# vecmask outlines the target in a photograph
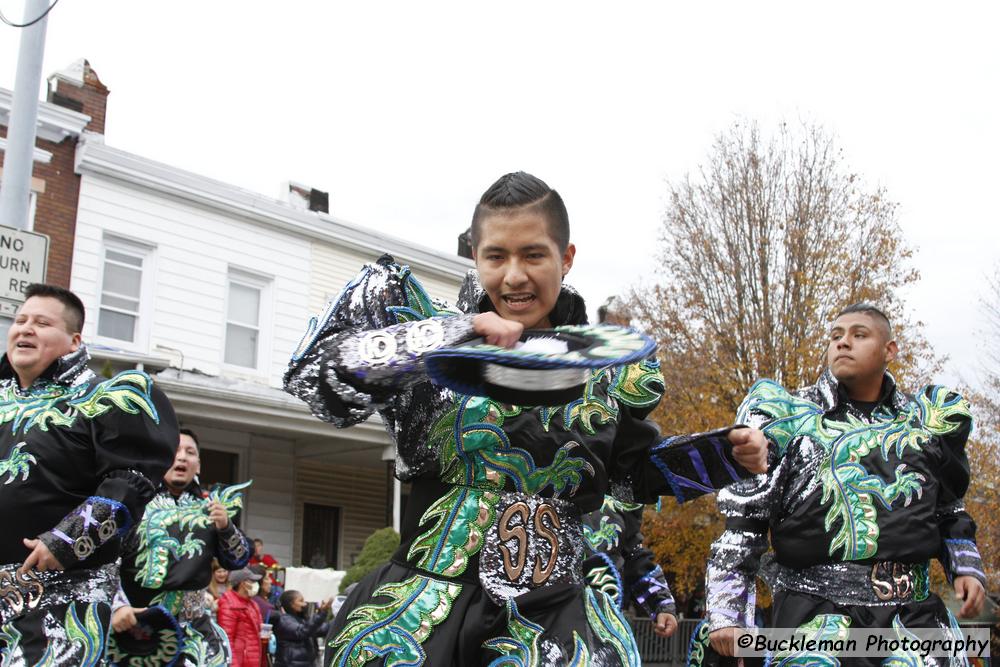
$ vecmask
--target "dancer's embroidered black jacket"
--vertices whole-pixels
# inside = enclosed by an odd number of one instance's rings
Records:
[[[39,537],[65,568],[94,567],[114,561],[118,556],[121,537],[141,515],[154,490],[154,480],[160,480],[173,459],[179,436],[173,408],[146,373],[127,370],[108,380],[97,376],[86,366],[89,356],[84,347],[56,361],[26,390],[22,390],[5,354],[0,363],[0,509],[4,528],[0,533],[0,564],[21,563],[29,553],[21,539]]]
[[[972,426],[969,405],[961,396],[943,387],[930,385],[911,396],[899,391],[890,373],[885,375],[881,396],[873,406],[852,402],[828,370],[815,385],[791,394],[772,381],[757,382],[740,407],[739,419],[762,429],[783,456],[764,474],[736,483],[719,494],[718,506],[727,517],[727,529],[713,545],[707,575],[708,606],[711,629],[752,624],[754,608],[754,578],[769,539],[775,550],[775,588],[825,598],[843,606],[883,606],[928,599],[927,560],[940,558],[950,579],[964,574],[986,582],[975,541],[976,525],[964,508],[963,497],[970,481],[965,445]]]
[[[396,474],[412,486],[402,526],[402,544],[390,564],[358,585],[338,615],[326,653],[328,662],[356,665],[380,659],[372,647],[393,645],[393,660],[415,664],[481,664],[489,656],[543,652],[545,665],[599,653],[610,663],[635,664],[634,641],[616,606],[607,597],[591,592],[580,576],[583,554],[581,513],[597,509],[611,486],[627,491],[639,501],[651,502],[684,487],[693,498],[736,479],[735,463],[720,442],[725,432],[680,439],[658,448],[658,428],[646,418],[662,395],[662,379],[654,362],[595,372],[579,400],[554,409],[506,405],[482,397],[460,396],[432,384],[423,371],[423,355],[433,347],[474,339],[473,316],[491,305],[472,273],[458,302],[463,314],[432,301],[405,268],[384,257],[361,272],[307,332],[286,374],[286,389],[306,401],[317,416],[340,427],[355,425],[378,411],[396,445]],[[565,286],[550,319],[554,325],[584,323],[583,299]],[[545,636],[526,644],[529,634]]]
[[[162,481],[157,492],[147,505],[142,519],[129,533],[124,543],[121,573],[122,588],[131,606],[144,607],[160,603],[176,615],[176,611],[165,597],[172,592],[199,591],[209,584],[212,574],[211,562],[214,558],[226,569],[235,570],[246,566],[251,554],[250,543],[234,521],[242,502],[240,491],[248,484],[213,488],[211,492],[205,492],[193,481],[182,493],[175,497]],[[219,530],[208,516],[207,504],[213,499],[226,506],[230,519],[225,529]]]

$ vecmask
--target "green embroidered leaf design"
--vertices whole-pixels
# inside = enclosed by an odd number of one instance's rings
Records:
[[[184,644],[184,653],[187,658],[187,664],[196,667],[223,667],[229,663],[225,648],[220,647],[220,650],[210,655],[209,641],[191,624],[189,623],[184,626],[185,633]],[[219,636],[225,636],[224,632],[215,622],[211,621],[213,627]]]
[[[702,667],[705,657],[706,648],[709,644],[709,628],[708,619],[704,619],[697,625],[690,641],[687,659],[687,667]]]
[[[151,395],[152,379],[146,373],[138,371],[125,371],[95,386],[90,393],[82,397],[70,400],[69,405],[88,418],[94,418],[104,414],[115,407],[129,414],[138,414],[141,410],[155,422],[159,424],[159,418]]]
[[[421,284],[412,274],[408,266],[400,266],[398,270],[397,276],[402,279],[404,295],[406,306],[391,306],[386,309],[395,316],[398,323],[417,321],[437,316],[461,314],[458,310],[450,307],[438,307]]]
[[[479,552],[483,544],[485,531],[494,523],[499,496],[495,493],[464,487],[455,487],[430,506],[421,519],[420,524],[435,523],[432,527],[415,539],[408,553],[408,559],[417,558],[416,565],[423,569],[454,578],[463,573],[468,565],[469,557]]]
[[[810,401],[793,396],[781,386],[770,380],[762,380],[755,383],[737,411],[737,423],[750,423],[750,414],[759,413],[766,415],[770,420],[762,429],[768,437],[778,446],[779,452],[783,454],[790,442],[801,433],[817,433],[824,432],[822,422],[823,409]]]
[[[402,582],[383,585],[374,592],[373,599],[387,597],[390,601],[380,604],[375,603],[358,607],[349,614],[344,627],[337,637],[329,643],[329,651],[333,653],[332,665],[359,667],[377,658],[385,660],[385,667],[421,665],[426,657],[421,645],[430,635],[434,627],[444,621],[450,613],[452,604],[462,590],[461,584],[441,582],[418,575]]]
[[[886,462],[892,450],[901,457],[907,448],[918,449],[932,437],[933,429],[954,429],[958,427],[948,419],[955,416],[968,416],[968,404],[955,394],[949,400],[947,390],[937,387],[920,391],[916,401],[901,409],[895,417],[880,411],[873,415],[875,423],[868,423],[849,414],[840,420],[824,417],[822,408],[814,403],[791,395],[776,383],[767,380],[756,383],[739,409],[738,420],[745,422],[751,413],[761,413],[772,419],[761,428],[769,438],[777,443],[782,454],[794,437],[805,436],[825,449],[826,453],[817,474],[822,487],[822,503],[829,505],[824,522],[827,532],[839,525],[831,540],[829,554],[840,550],[844,560],[864,560],[877,554],[879,533],[877,502],[889,512],[896,501],[902,499],[904,507],[922,494],[923,475],[906,469],[905,463],[896,467],[891,482],[868,472],[862,461],[873,451],[878,451]]]
[[[10,622],[0,627],[0,657],[2,660],[0,667],[8,667],[13,664],[15,656],[21,651],[20,646],[22,635],[12,622]]]
[[[956,430],[960,426],[952,420],[953,416],[971,420],[971,409],[969,403],[962,397],[956,393],[951,393],[947,388],[940,386],[930,386],[922,389],[916,396],[916,402],[920,415],[920,419],[925,429],[936,435],[946,435]]]
[[[885,658],[882,662],[882,667],[923,667],[927,664],[920,654],[909,651],[905,651],[900,648],[894,651],[889,657]],[[907,630],[897,614],[893,619],[892,626],[897,638],[902,639],[907,638],[912,640],[918,645],[919,639],[912,633]],[[961,638],[961,631],[957,637]]]
[[[613,398],[606,400],[598,395],[599,387],[603,381],[611,379],[613,375],[613,370],[609,368],[594,370],[585,386],[582,397],[564,406],[547,407],[541,408],[540,413],[543,429],[550,430],[552,420],[562,411],[563,415],[562,426],[569,431],[578,421],[585,432],[591,435],[596,434],[595,419],[598,425],[612,422],[618,419],[619,409]]]
[[[193,662],[196,665],[201,666],[205,664],[207,651],[206,643],[202,634],[189,623],[185,625],[185,631],[184,654],[189,658],[189,662]]]
[[[31,464],[35,464],[38,462],[32,454],[22,451],[22,448],[26,446],[27,442],[20,442],[13,447],[8,457],[4,459],[0,459],[0,479],[7,474],[7,478],[3,483],[8,484],[14,481],[19,475],[22,482],[28,479]]]
[[[834,641],[845,641],[849,636],[850,618],[839,614],[821,614],[799,627],[796,636],[802,634],[806,639]],[[840,663],[835,653],[811,652],[803,652],[783,652],[776,654],[773,659],[777,661],[776,667],[839,667]]]
[[[609,391],[612,396],[622,403],[631,407],[648,407],[656,404],[662,396],[664,389],[664,378],[660,371],[658,362],[650,360],[640,362],[627,365],[615,371],[615,379]]]
[[[604,644],[611,646],[617,654],[621,665],[628,667],[641,667],[638,648],[631,630],[620,611],[608,596],[596,594],[591,587],[586,587],[586,601],[585,606],[589,625],[595,632]]]
[[[69,388],[54,384],[24,397],[10,385],[0,391],[0,424],[11,423],[14,434],[21,428],[25,433],[36,426],[47,432],[50,426],[63,427],[72,425],[78,415],[90,419],[103,415],[115,406],[130,414],[137,414],[141,411],[158,424],[159,419],[151,394],[152,380],[148,374],[130,369],[96,385],[87,394],[87,385]]]
[[[25,433],[36,425],[46,432],[50,424],[56,426],[67,426],[73,423],[76,415],[72,410],[68,409],[64,412],[57,407],[60,403],[64,403],[74,396],[82,393],[84,389],[81,387],[70,390],[60,385],[52,385],[41,391],[37,391],[27,396],[21,395],[11,384],[0,390],[0,424],[11,423],[12,433],[17,433],[21,428]]]
[[[207,501],[185,493],[175,502],[173,498],[162,494],[156,495],[147,505],[142,519],[136,529],[139,542],[139,552],[136,558],[137,571],[134,578],[146,588],[158,589],[162,586],[171,558],[178,560],[200,554],[204,547],[204,541],[193,536],[194,529],[207,527],[211,522],[206,509]],[[208,499],[219,502],[226,507],[227,514],[231,519],[243,507],[243,497],[241,491],[252,484],[252,480],[244,483],[210,490]],[[182,541],[170,535],[169,529],[172,525],[187,533],[181,534]]]
[[[583,526],[585,539],[593,551],[608,551],[618,544],[622,526],[615,522],[610,522],[609,516],[601,516],[599,528],[595,529],[587,525]]]
[[[509,637],[498,637],[484,642],[483,647],[499,652],[503,656],[491,662],[489,667],[529,667],[540,664],[541,654],[539,645],[541,636],[544,631],[543,627],[527,619],[521,615],[513,598],[507,601]]]
[[[37,667],[55,667],[61,664],[65,664],[68,659],[72,658],[72,664],[82,667],[94,667],[101,658],[104,648],[104,630],[96,611],[97,604],[88,604],[83,621],[79,618],[76,609],[74,600],[67,609],[63,626],[68,640],[73,649],[73,656],[62,655],[57,653],[57,644],[50,640],[39,662]]]
[[[594,474],[594,469],[585,458],[571,456],[580,443],[569,441],[556,451],[550,466],[538,467],[528,451],[512,446],[503,427],[504,420],[520,414],[521,408],[501,405],[488,399],[477,397],[457,397],[457,405],[440,418],[431,431],[429,443],[438,449],[442,472],[442,480],[448,483],[503,488],[505,479],[510,479],[517,490],[529,494],[538,493],[551,486],[556,497],[565,492],[573,493],[582,481],[582,473]]]
[[[485,642],[482,647],[499,652],[501,656],[490,662],[489,667],[536,667],[543,664],[550,664],[543,659],[540,638],[545,628],[522,616],[514,600],[510,599],[507,603],[509,637],[498,637]],[[590,654],[584,641],[574,631],[574,654],[568,662],[559,664],[567,664],[573,667],[586,667],[591,664]]]

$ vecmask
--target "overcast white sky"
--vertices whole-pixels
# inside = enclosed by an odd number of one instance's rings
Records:
[[[110,145],[272,196],[289,178],[331,192],[331,214],[452,252],[481,192],[500,174],[520,168],[537,174],[562,193],[569,207],[579,259],[569,279],[589,298],[592,313],[600,302],[650,274],[668,180],[679,178],[704,161],[714,136],[739,118],[757,119],[767,128],[782,119],[810,118],[836,133],[850,166],[900,203],[899,219],[924,277],[908,298],[912,314],[926,323],[930,341],[951,358],[945,381],[973,376],[980,361],[976,330],[983,327],[978,306],[984,276],[1000,263],[997,199],[1000,151],[998,3],[743,2],[325,2],[61,0],[49,18],[45,76],[85,56],[111,91],[106,139]],[[19,31],[0,25],[0,87],[13,88]],[[3,12],[16,20],[23,12],[23,0],[0,0]]]

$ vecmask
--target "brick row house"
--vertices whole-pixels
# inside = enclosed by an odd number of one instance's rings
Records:
[[[393,522],[393,506],[405,501],[405,490],[390,477],[392,446],[378,419],[341,431],[314,419],[303,404],[280,391],[282,372],[307,323],[362,265],[386,251],[413,268],[433,296],[454,301],[470,261],[343,221],[327,213],[325,195],[293,184],[283,199],[270,198],[108,146],[103,137],[108,90],[84,60],[51,77],[48,99],[41,104],[34,176],[34,230],[50,236],[48,281],[72,288],[84,300],[88,315],[84,333],[99,373],[138,367],[151,374],[172,400],[182,424],[197,431],[202,441],[203,482],[253,480],[242,521],[249,535],[264,539],[268,551],[284,563],[347,568],[370,533]],[[0,88],[0,134],[10,107],[10,92]]]

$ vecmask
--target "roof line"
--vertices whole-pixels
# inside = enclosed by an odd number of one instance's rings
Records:
[[[163,193],[209,208],[228,213],[238,213],[241,217],[260,224],[336,245],[347,246],[357,251],[372,254],[373,261],[382,252],[390,252],[400,262],[418,266],[425,271],[460,279],[464,278],[472,264],[470,260],[352,223],[327,214],[297,209],[285,202],[105,145],[102,136],[86,133],[77,148],[75,171],[82,175],[99,175],[120,180]]]

